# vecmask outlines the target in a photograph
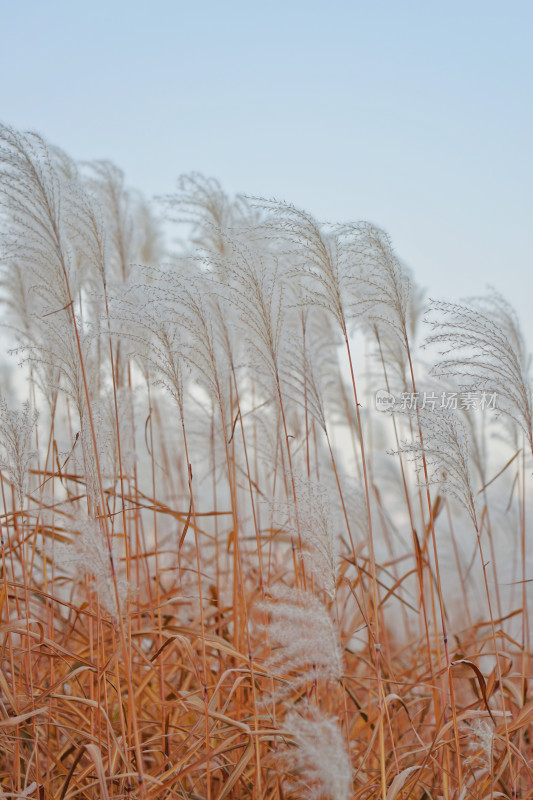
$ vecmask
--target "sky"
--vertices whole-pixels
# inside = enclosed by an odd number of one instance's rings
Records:
[[[171,193],[179,174],[196,170],[219,179],[226,191],[288,199],[326,221],[369,220],[389,231],[397,251],[432,298],[456,300],[494,286],[516,306],[531,348],[533,341],[533,270],[530,226],[533,218],[533,96],[532,2],[477,0],[385,0],[342,2],[210,2],[94,0],[1,0],[0,120],[18,128],[37,131],[79,160],[110,158],[125,171],[128,183],[150,196]]]

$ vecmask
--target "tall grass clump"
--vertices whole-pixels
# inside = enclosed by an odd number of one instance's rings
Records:
[[[531,525],[532,400],[528,350],[513,310],[496,291],[459,303],[434,301],[429,305],[385,232],[369,222],[329,225],[287,202],[227,195],[217,181],[195,174],[180,177],[175,192],[152,205],[127,186],[123,173],[110,162],[79,164],[35,134],[0,126],[0,297],[6,345],[2,370],[12,378],[0,397],[1,558],[0,563],[0,796],[47,798],[148,798],[365,799],[528,797],[532,788]]]

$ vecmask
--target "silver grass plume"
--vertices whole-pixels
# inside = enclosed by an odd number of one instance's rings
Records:
[[[6,126],[0,125],[0,202],[4,210],[3,251],[20,262],[31,272],[35,281],[39,281],[47,295],[53,297],[49,304],[53,307],[64,307],[69,301],[65,281],[73,273],[73,263],[70,252],[64,245],[64,221],[62,205],[62,185],[61,176],[55,168],[53,155],[42,139],[35,134],[22,134]]]
[[[38,455],[32,446],[32,436],[37,420],[37,413],[27,400],[18,411],[9,409],[5,399],[0,396],[0,469],[6,470],[17,494],[20,509],[22,509],[27,489],[29,468],[31,461]]]
[[[478,531],[478,521],[474,489],[472,485],[470,466],[469,435],[457,412],[450,409],[438,408],[420,408],[414,413],[422,431],[423,445],[419,439],[410,442],[404,442],[399,452],[412,455],[419,476],[423,469],[423,455],[428,469],[428,483],[439,485],[441,491],[454,497],[466,510]]]
[[[80,439],[83,454],[82,465],[89,500],[94,508],[98,506],[100,495],[99,457],[107,445],[97,407],[97,398],[101,375],[100,366],[94,345],[95,335],[88,325],[82,325],[81,320],[76,319],[77,339],[68,311],[62,310],[44,320],[36,319],[36,330],[41,332],[39,343],[20,348],[26,354],[25,358],[32,366],[50,406],[52,409],[55,395],[59,390],[73,401],[78,415]],[[84,371],[91,397],[91,408],[94,404],[94,412],[89,415],[84,377]]]
[[[335,318],[344,336],[348,335],[347,322],[353,314],[361,280],[362,272],[347,242],[344,230],[321,224],[309,213],[282,201],[257,199],[257,205],[269,215],[262,226],[266,234],[287,243],[288,251],[285,255],[291,265],[293,275],[300,278],[302,294],[301,302],[325,310]]]
[[[73,400],[81,421],[86,411],[86,397],[80,353],[82,357],[86,376],[91,387],[96,387],[99,382],[100,368],[93,345],[95,340],[94,331],[88,326],[83,326],[80,319],[76,319],[78,330],[78,338],[76,339],[68,312],[63,309],[43,320],[37,318],[35,323],[36,331],[39,335],[36,339],[20,349],[32,366],[38,369],[46,368],[48,379],[55,382],[50,388],[61,390]]]
[[[323,314],[310,312],[305,308],[302,312],[301,326],[297,336],[289,333],[286,346],[282,352],[280,362],[280,373],[285,394],[291,400],[307,411],[316,421],[324,433],[328,438],[327,403],[336,394],[335,389],[337,361],[335,334],[331,327],[329,319]]]
[[[133,346],[132,353],[147,378],[155,371],[156,383],[163,386],[176,403],[183,418],[184,404],[184,351],[183,332],[178,326],[174,317],[169,315],[160,301],[161,293],[156,289],[151,268],[144,268],[140,273],[133,276],[130,284],[110,300],[110,322],[114,337],[122,339],[126,345]]]
[[[100,478],[110,486],[115,486],[121,475],[120,466],[122,466],[122,475],[129,475],[133,474],[135,453],[132,427],[134,415],[131,393],[127,387],[117,390],[120,415],[118,419],[121,448],[120,459],[118,449],[117,420],[113,398],[110,391],[92,401],[92,422],[97,451],[99,456],[100,476],[97,467],[96,460],[93,455],[94,449],[91,427],[85,413],[80,430],[80,441],[83,455],[81,466],[86,482],[87,493],[93,508],[97,507],[100,490]],[[74,463],[80,463],[75,447],[72,454]]]
[[[21,262],[4,258],[1,266],[2,270],[0,277],[1,302],[6,311],[4,325],[13,332],[18,346],[14,352],[38,353],[42,342],[45,337],[46,319],[42,318],[40,311],[40,301],[30,284],[32,276]],[[53,364],[46,363],[37,357],[30,357],[32,378],[41,391],[50,409],[54,407],[59,375]]]
[[[346,748],[346,743],[337,720],[322,713],[318,709],[309,708],[308,714],[303,716],[295,711],[289,712],[286,716],[283,727],[293,741],[295,746],[283,751],[278,758],[280,765],[287,769],[292,778],[291,787],[310,800],[318,800],[325,797],[331,800],[350,800],[352,788],[352,769],[350,756]]]
[[[299,528],[303,546],[302,556],[319,586],[332,598],[335,598],[339,563],[338,532],[342,527],[341,520],[335,512],[338,505],[334,502],[333,492],[328,490],[324,485],[310,479],[295,478],[295,486]],[[288,508],[293,535],[297,535],[295,510],[290,502]]]
[[[468,389],[496,393],[498,411],[507,415],[517,423],[524,433],[533,453],[533,410],[530,374],[530,357],[526,350],[522,333],[514,310],[500,294],[493,291],[485,297],[470,298],[467,305],[432,300],[430,311],[438,314],[438,318],[429,320],[433,331],[427,340],[427,344],[445,345],[446,349],[441,352],[442,359],[433,367],[433,374],[439,377],[449,377],[466,379]]]
[[[345,246],[361,270],[361,281],[355,306],[366,313],[374,321],[380,321],[390,326],[407,342],[407,335],[410,288],[410,280],[406,269],[395,254],[390,237],[384,231],[369,223],[363,222],[352,225],[347,225],[340,228],[341,236],[345,241]]]
[[[224,277],[224,284],[219,287],[228,304],[235,308],[252,363],[258,374],[266,376],[279,385],[280,365],[280,355],[287,312],[285,300],[285,287],[278,260],[257,246],[242,240],[231,239],[225,237],[225,254],[218,258],[210,256],[210,261]]]
[[[130,586],[124,575],[114,573],[116,566],[120,564],[120,555],[117,540],[113,538],[111,546],[112,550],[109,554],[107,539],[98,521],[91,517],[79,515],[67,524],[67,529],[73,536],[72,544],[56,544],[54,550],[54,559],[56,566],[69,573],[75,580],[85,576],[89,577],[100,603],[114,618],[118,616],[115,581],[121,609],[125,608],[130,591]]]
[[[200,383],[216,401],[223,418],[227,415],[226,402],[226,379],[229,373],[229,366],[225,349],[219,339],[217,327],[212,286],[202,273],[195,271],[188,265],[182,265],[189,268],[189,273],[179,274],[168,270],[165,274],[154,272],[154,283],[165,311],[183,333],[183,356],[191,370],[195,372]]]
[[[32,276],[32,283],[47,313],[69,306],[72,298],[77,296],[81,278],[87,266],[95,267],[102,277],[105,267],[104,241],[101,217],[82,187],[75,166],[67,156],[47,145],[41,137],[32,133],[21,133],[0,124],[0,204],[4,207],[3,234],[3,253],[11,260],[17,260]]]
[[[396,331],[392,329],[390,325],[383,324],[376,320],[371,320],[371,330],[376,342],[377,352],[371,363],[374,379],[382,381],[384,376],[388,386],[387,390],[394,394],[400,394],[408,389],[409,381],[409,369],[407,352],[402,338],[398,336]]]
[[[215,256],[223,255],[226,250],[226,237],[230,232],[247,228],[256,221],[252,211],[244,198],[240,196],[230,199],[216,179],[206,177],[197,172],[180,176],[177,182],[177,190],[175,194],[158,198],[165,208],[170,219],[179,224],[186,225],[192,229],[190,239],[194,247]]]
[[[152,262],[160,253],[159,233],[155,220],[141,195],[127,188],[122,170],[109,161],[99,161],[88,164],[89,174],[83,182],[88,192],[92,193],[102,209],[108,251],[108,262],[109,272],[117,282],[122,283],[128,280],[132,269],[132,265],[140,261],[145,263]]]
[[[35,315],[35,303],[30,290],[29,276],[22,263],[16,260],[10,260],[5,257],[1,260],[0,289],[2,293],[1,301],[8,314],[3,318],[7,321],[1,323],[14,332],[16,339],[20,344],[25,344],[32,338]]]
[[[473,734],[469,744],[469,750],[479,754],[483,759],[485,768],[492,773],[496,737],[492,726],[482,719],[474,718],[468,726],[468,733]],[[471,760],[476,760],[474,755]]]
[[[0,129],[0,201],[5,208],[3,231],[3,247],[32,277],[31,290],[40,302],[34,309],[43,335],[31,337],[26,347],[30,359],[47,361],[49,378],[60,372],[60,385],[75,399],[82,431],[86,420],[90,423],[89,386],[93,385],[84,350],[90,338],[85,335],[81,318],[81,300],[82,276],[89,271],[105,284],[105,236],[99,211],[81,185],[76,165],[61,151],[51,148],[35,133],[19,133],[3,125]],[[93,443],[85,459],[96,464],[98,459]]]
[[[343,661],[336,628],[325,605],[314,595],[285,587],[274,587],[270,592],[272,599],[259,607],[269,615],[270,622],[267,628],[267,635],[273,652],[271,663],[279,677],[289,681],[289,687],[277,689],[281,695],[297,687],[303,687],[307,683],[322,680],[339,681],[343,673]]]

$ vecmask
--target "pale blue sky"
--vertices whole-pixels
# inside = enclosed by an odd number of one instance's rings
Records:
[[[171,192],[178,173],[196,170],[218,177],[227,190],[287,198],[328,220],[369,219],[390,231],[398,251],[433,296],[454,299],[494,284],[517,306],[529,336],[533,334],[531,307],[533,264],[530,242],[533,206],[531,143],[533,138],[532,56],[533,2],[371,0],[350,2],[219,2],[28,0],[0,0],[2,43],[0,51],[0,119],[15,126],[38,131],[79,159],[110,157],[125,170],[129,182],[149,195]]]

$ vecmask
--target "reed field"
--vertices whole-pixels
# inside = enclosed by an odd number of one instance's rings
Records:
[[[227,195],[217,181],[195,173],[169,180],[169,195],[147,202],[111,162],[79,163],[38,135],[0,126],[0,239],[2,354],[0,410],[1,542],[0,613],[0,798],[186,800],[320,800],[485,800],[533,798],[533,716],[531,640],[533,406],[527,347],[513,310],[495,286],[461,302],[427,298],[385,231],[367,221],[321,223],[310,212],[280,199]]]

